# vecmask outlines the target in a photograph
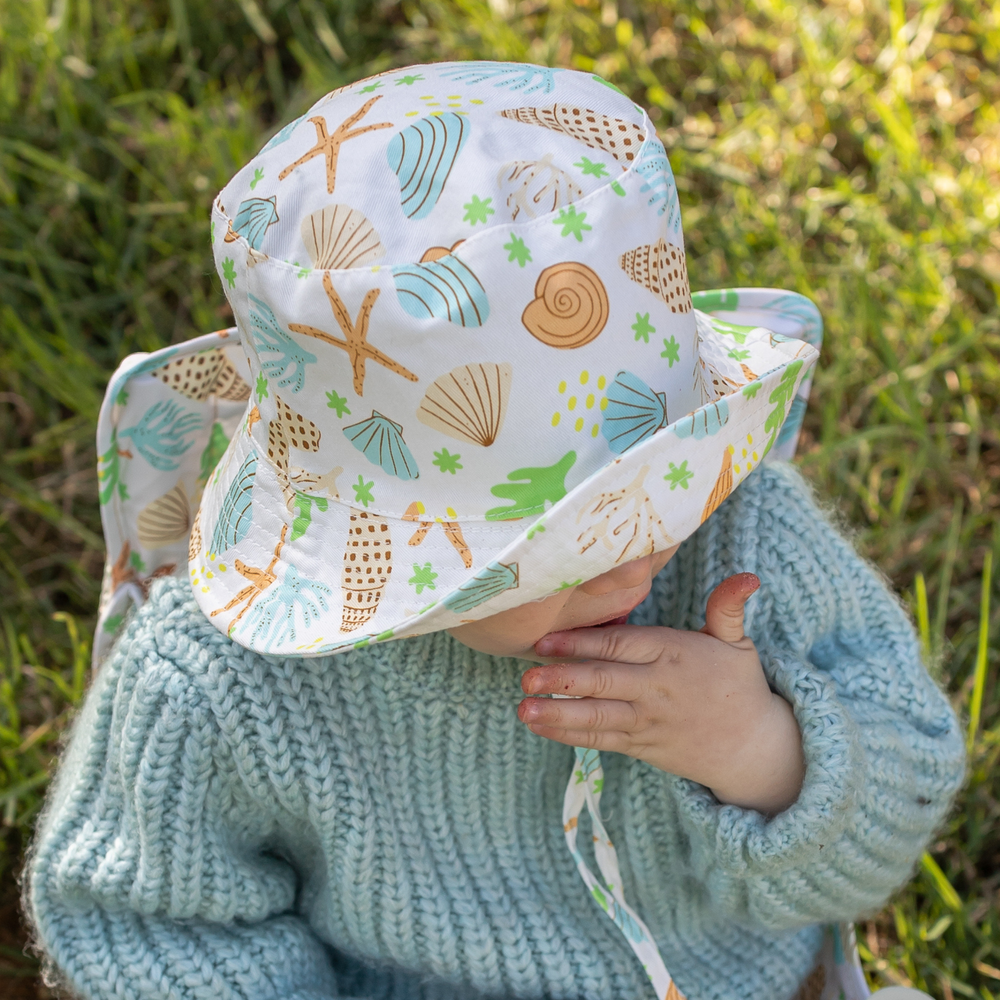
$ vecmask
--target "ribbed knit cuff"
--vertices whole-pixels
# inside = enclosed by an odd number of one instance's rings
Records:
[[[801,732],[806,772],[800,795],[788,809],[771,818],[756,811],[719,803],[707,788],[691,781],[678,782],[678,806],[683,826],[687,827],[694,849],[692,857],[697,877],[711,879],[713,871],[728,878],[779,875],[821,859],[824,848],[841,837],[846,823],[856,815],[858,786],[864,771],[855,725],[839,700],[832,681],[819,672],[778,653],[760,653],[766,674],[778,692],[790,702]]]

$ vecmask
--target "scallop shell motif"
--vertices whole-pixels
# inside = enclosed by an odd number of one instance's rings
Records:
[[[257,455],[250,455],[245,459],[228,489],[224,498],[215,527],[209,549],[210,553],[219,554],[242,541],[248,532],[252,521],[252,491],[257,468]]]
[[[464,117],[452,112],[429,116],[404,129],[391,140],[387,148],[388,163],[399,179],[401,206],[404,214],[411,219],[421,219],[427,216],[438,202],[455,162],[470,135],[470,122]]]
[[[183,481],[179,481],[173,488],[144,507],[137,517],[136,523],[138,540],[142,546],[152,549],[158,548],[186,538],[191,528],[191,515],[190,502]]]
[[[518,563],[505,564],[493,562],[476,573],[473,577],[462,584],[443,601],[444,606],[456,614],[463,614],[484,603],[504,591],[518,587]]]
[[[728,402],[724,397],[716,401],[705,405],[676,422],[675,430],[677,437],[682,439],[692,437],[696,440],[701,440],[716,433],[728,422],[729,416]]]
[[[391,537],[388,522],[375,514],[352,508],[348,540],[346,544],[342,573],[343,604],[340,631],[346,633],[354,631],[364,625],[375,615],[392,571]]]
[[[507,363],[478,363],[460,366],[435,380],[425,394],[417,411],[417,417],[424,424],[453,438],[488,448],[499,435],[505,416],[512,378],[512,366]]]
[[[479,327],[488,319],[490,310],[486,292],[476,275],[454,254],[449,253],[431,261],[393,267],[392,272],[399,302],[404,311],[417,319],[440,318],[464,327]]]
[[[614,453],[621,454],[638,443],[652,436],[668,424],[666,397],[664,393],[654,391],[639,377],[628,371],[620,371],[607,390],[608,406],[604,409],[601,431]]]
[[[403,439],[401,426],[374,409],[370,418],[343,428],[343,432],[357,449],[363,453],[368,460],[381,467],[383,471],[405,481],[419,478],[419,471],[415,458]]]
[[[382,257],[385,251],[378,234],[370,222],[362,212],[342,204],[332,204],[305,217],[301,225],[301,235],[314,268],[325,270],[348,269],[370,263]]]
[[[535,299],[530,302],[522,314],[522,322],[531,334],[542,342],[556,348],[571,349],[586,345],[596,338],[605,327],[609,314],[609,303],[605,286],[597,274],[583,263],[565,262],[550,266],[541,272],[535,285]]]
[[[260,251],[266,230],[279,220],[276,208],[276,195],[269,198],[251,198],[240,203],[236,216],[232,223],[232,230],[247,240],[252,250]]]

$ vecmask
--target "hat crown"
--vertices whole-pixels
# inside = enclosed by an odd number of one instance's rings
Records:
[[[216,202],[214,252],[239,325],[257,391],[250,432],[282,481],[289,505],[321,481],[334,498],[371,511],[404,518],[420,512],[444,520],[501,520],[538,515],[620,453],[706,401],[674,184],[665,154],[645,114],[615,88],[588,74],[518,64],[451,63],[396,70],[333,92],[275,136],[226,188]]]

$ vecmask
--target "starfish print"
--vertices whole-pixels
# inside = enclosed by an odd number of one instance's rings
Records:
[[[379,81],[371,84],[367,86],[360,89],[358,93],[371,93],[384,85]]]
[[[592,175],[598,178],[607,176],[608,172],[604,164],[599,162],[594,162],[583,156],[581,161],[573,164],[575,166],[581,169],[584,175]]]
[[[416,82],[425,78],[421,74],[414,75],[406,75],[400,78],[396,82],[396,86],[404,84],[410,86]]]
[[[552,221],[556,225],[562,226],[561,237],[575,236],[578,242],[582,242],[583,236],[583,231],[593,229],[590,225],[585,223],[587,212],[577,213],[575,208],[571,205],[568,209],[561,209],[559,215]]]
[[[228,604],[211,612],[209,617],[214,617],[219,614],[229,610],[246,601],[246,604],[229,625],[227,634],[231,636],[238,622],[262,593],[277,580],[274,570],[286,539],[287,525],[282,525],[280,537],[274,551],[274,555],[269,565],[264,569],[245,565],[241,560],[235,559],[235,567],[239,573],[249,580],[250,584],[242,589]]]
[[[374,480],[366,482],[361,474],[359,476],[358,483],[352,485],[355,495],[355,502],[363,504],[366,509],[370,503],[375,501],[372,491],[374,484]]]
[[[258,375],[256,383],[256,391],[258,396],[258,400],[261,400],[269,395],[268,390],[268,383],[266,378],[262,373]]]
[[[694,473],[687,468],[687,460],[684,460],[679,467],[672,462],[668,463],[670,471],[663,478],[670,482],[670,488],[672,492],[677,486],[681,486],[684,490],[688,490],[688,480],[694,477]]]
[[[230,288],[234,288],[235,286],[236,273],[233,259],[226,257],[223,263],[223,275]]]
[[[467,221],[473,226],[479,222],[487,223],[489,216],[496,213],[490,205],[493,198],[487,198],[483,201],[476,195],[472,195],[472,199],[469,203],[465,203],[462,207],[466,210],[462,221]]]
[[[645,343],[649,343],[649,334],[657,332],[649,320],[650,313],[643,314],[635,313],[636,322],[630,326],[635,335],[635,341],[639,341],[641,337]]]
[[[328,399],[328,407],[336,410],[338,418],[342,418],[345,414],[350,415],[352,411],[348,408],[346,397],[341,397],[335,390],[326,392]]]
[[[532,262],[530,249],[525,245],[524,240],[511,232],[511,242],[503,245],[503,249],[509,251],[508,262],[512,262],[516,261],[522,269],[527,262]]]
[[[299,166],[317,156],[324,155],[326,159],[327,187],[329,193],[333,193],[335,185],[337,161],[342,143],[374,130],[393,127],[392,123],[384,122],[367,125],[356,129],[352,128],[359,120],[363,118],[382,95],[376,95],[364,104],[361,109],[343,121],[331,135],[327,132],[326,118],[319,116],[310,117],[309,121],[314,124],[317,135],[316,144],[302,156],[279,173],[279,181],[285,179]]]
[[[454,475],[457,470],[461,470],[464,466],[459,462],[460,454],[452,454],[444,447],[440,452],[434,451],[435,458],[432,464],[438,467],[442,473],[450,473]]]
[[[428,562],[422,566],[419,564],[413,564],[414,575],[408,581],[409,584],[415,586],[417,595],[421,594],[424,588],[435,590],[436,587],[434,582],[440,574],[432,571],[432,563]]]
[[[290,323],[289,329],[343,349],[348,353],[352,364],[354,389],[358,396],[363,396],[366,358],[370,358],[392,371],[413,382],[418,381],[418,377],[400,364],[367,342],[368,327],[372,309],[381,289],[371,289],[366,294],[358,314],[357,320],[352,323],[348,310],[333,286],[328,270],[323,276],[323,285],[338,323],[346,339],[340,340],[323,331],[309,325]]]
[[[661,357],[668,359],[670,369],[675,362],[679,362],[679,344],[672,335],[668,341],[665,337],[663,340],[665,350],[660,353]]]

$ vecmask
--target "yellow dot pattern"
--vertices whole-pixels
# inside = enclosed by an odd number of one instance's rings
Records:
[[[738,462],[734,463],[733,468],[734,473],[738,475],[745,474],[749,474],[760,460],[758,451],[753,448],[753,439],[752,434],[748,434],[746,438],[746,444],[741,449],[741,454]]]
[[[580,414],[580,410],[592,411],[596,408],[602,411],[607,408],[608,400],[602,393],[609,381],[604,374],[595,375],[587,370],[579,372],[578,379],[579,386],[591,389],[596,387],[596,391],[588,391],[579,395],[571,394],[567,380],[559,380],[557,387],[561,405],[571,415],[572,427],[578,433],[587,430],[592,438],[597,438],[600,432],[600,424],[591,418],[597,414]],[[564,413],[557,409],[553,414],[551,420],[551,427],[559,427]]]

